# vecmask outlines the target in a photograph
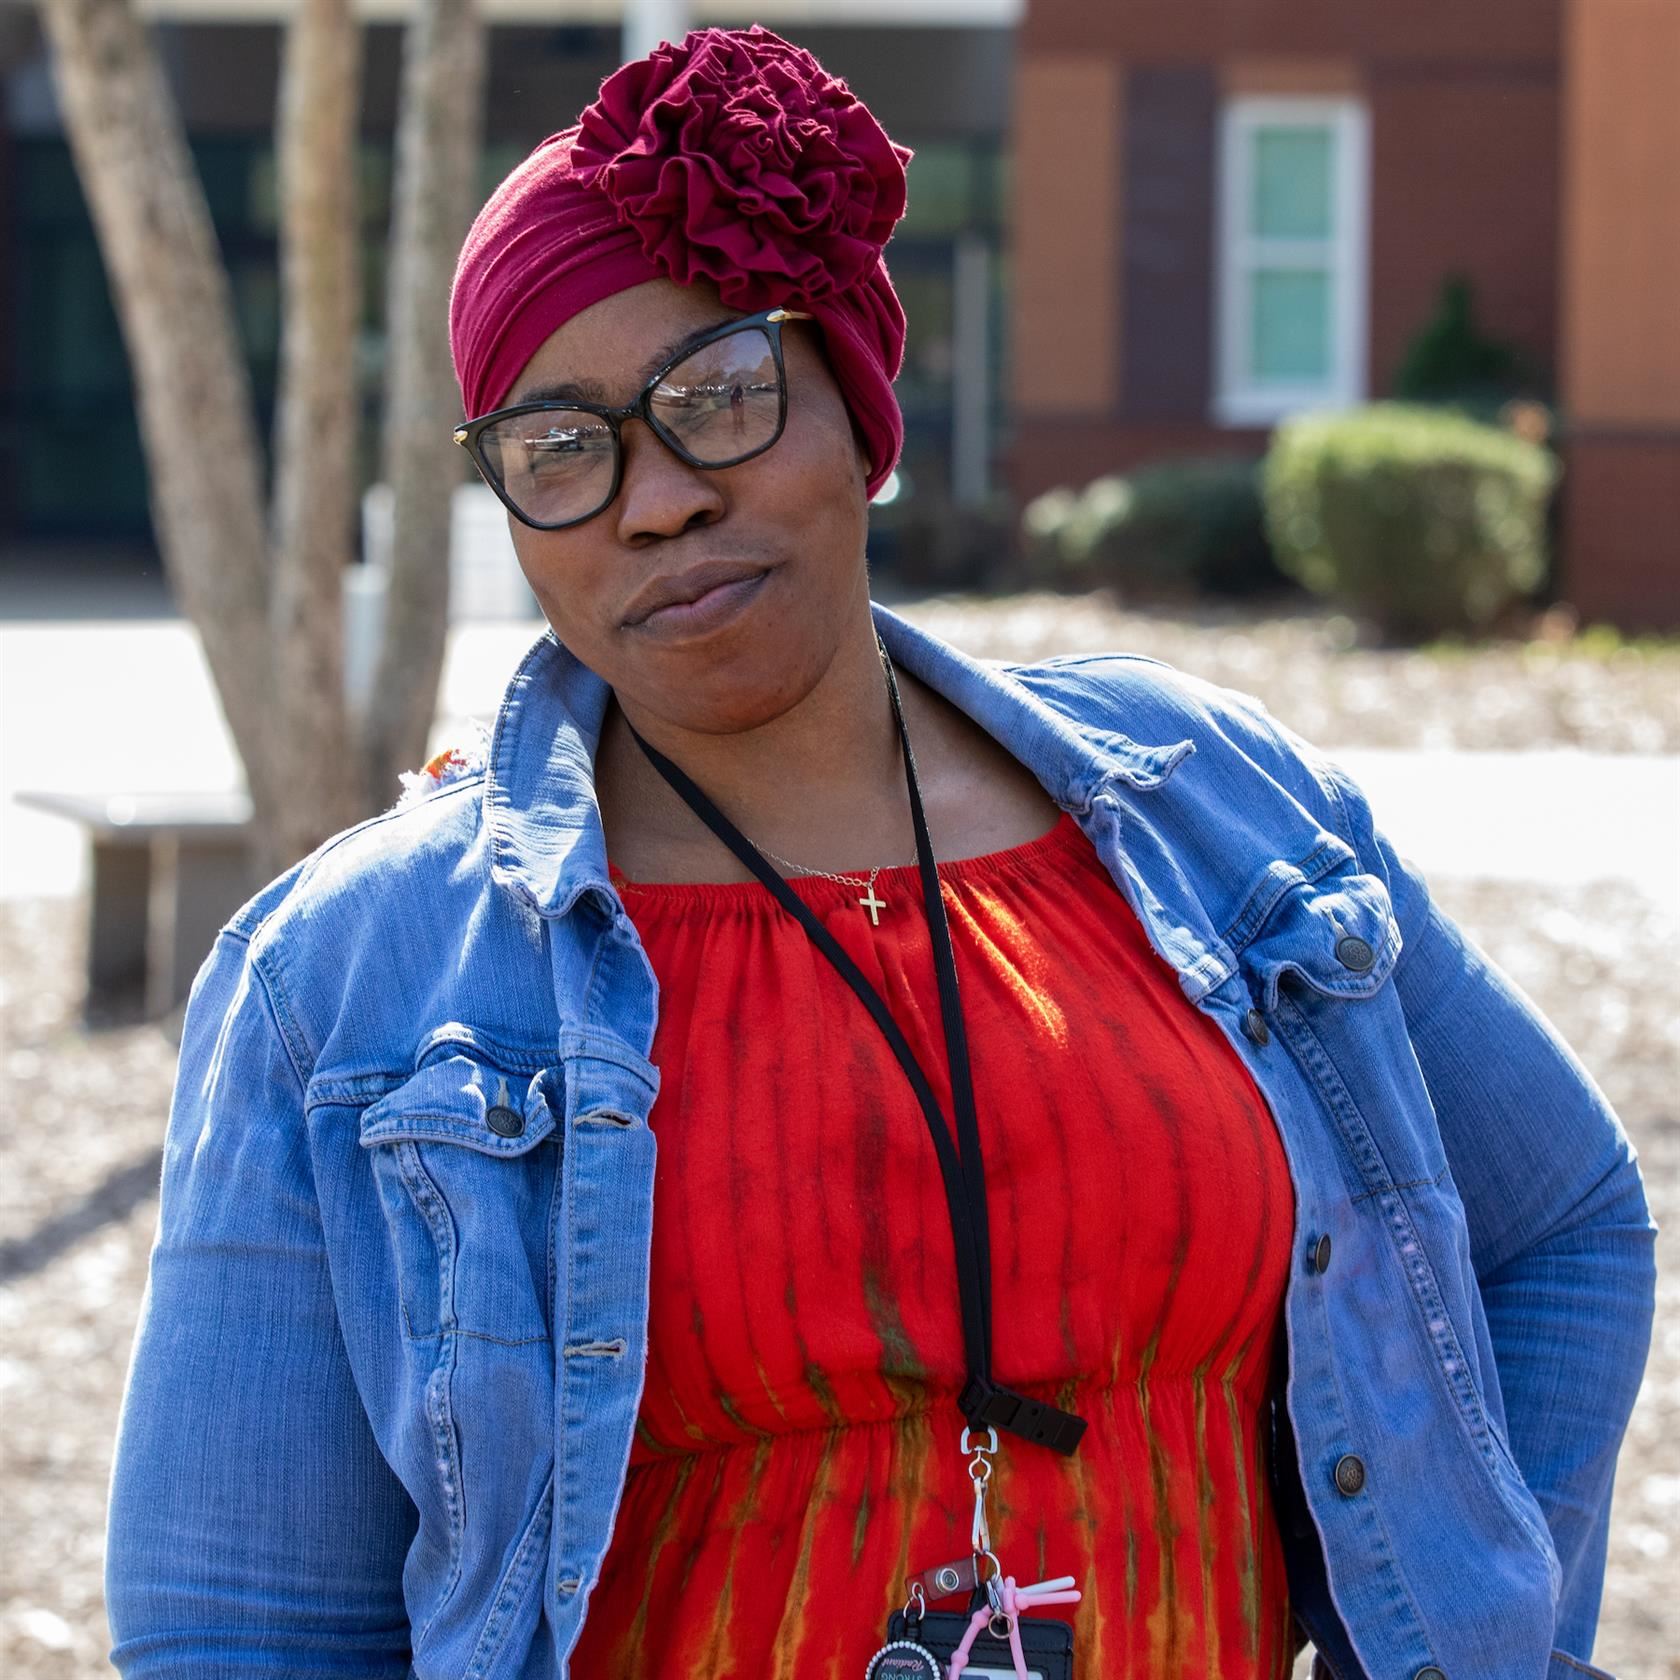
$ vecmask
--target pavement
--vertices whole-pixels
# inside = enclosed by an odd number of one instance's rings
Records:
[[[179,618],[73,620],[35,618],[0,621],[0,899],[73,896],[85,887],[87,864],[80,832],[66,820],[21,808],[13,796],[21,790],[116,793],[221,791],[240,785],[240,771],[194,630]],[[1379,821],[1397,846],[1432,879],[1492,879],[1572,885],[1601,881],[1633,884],[1659,911],[1680,915],[1680,755],[1569,750],[1461,751],[1377,749],[1319,741],[1365,788]],[[505,681],[542,626],[539,620],[457,624],[450,636],[433,748],[446,744],[465,718],[492,716]]]

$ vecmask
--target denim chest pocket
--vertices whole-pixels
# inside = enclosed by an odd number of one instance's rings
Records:
[[[1401,953],[1401,937],[1387,887],[1378,877],[1346,869],[1318,880],[1290,885],[1275,897],[1257,934],[1241,954],[1242,967],[1266,1012],[1276,1009],[1280,990],[1287,988],[1310,1002],[1312,997],[1350,1001],[1368,999],[1381,990],[1392,973]]]
[[[1349,854],[1333,858],[1329,870],[1315,880],[1298,876],[1273,894],[1239,960],[1251,995],[1306,1077],[1340,1143],[1351,1192],[1358,1197],[1402,1189],[1424,1193],[1446,1173],[1444,1150],[1392,977],[1401,955],[1402,938],[1386,883],[1359,870]]]
[[[451,1054],[428,1063],[361,1113],[359,1141],[371,1160],[398,1277],[405,1334],[419,1340],[457,1333],[512,1344],[545,1341],[550,1335],[551,1234],[562,1136],[548,1092],[554,1071],[520,1072],[473,1054]]]

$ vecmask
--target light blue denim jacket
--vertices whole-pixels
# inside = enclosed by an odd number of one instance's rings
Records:
[[[134,1680],[413,1675],[418,1680],[560,1680],[614,1527],[643,1379],[653,1195],[656,979],[609,878],[591,768],[608,689],[546,634],[509,681],[483,768],[338,836],[262,892],[227,924],[194,984],[167,1137],[158,1236],[124,1404],[112,1488],[106,1585],[116,1667]],[[1440,913],[1378,831],[1357,787],[1249,701],[1146,659],[1119,655],[983,666],[878,606],[875,620],[895,659],[999,739],[1080,822],[1192,1005],[1218,1023],[1270,1102],[1295,1184],[1295,1232],[1286,1302],[1288,1405],[1272,1408],[1279,1507],[1295,1609],[1337,1680],[1559,1680],[1585,1671],[1598,1609],[1615,1454],[1642,1375],[1654,1302],[1653,1227],[1628,1140],[1594,1083],[1522,996]],[[1341,1491],[1335,1467],[1351,1456],[1365,1469],[1358,1491]]]

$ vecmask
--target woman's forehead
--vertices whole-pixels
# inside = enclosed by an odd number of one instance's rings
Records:
[[[696,336],[735,317],[710,285],[681,286],[660,278],[602,298],[565,322],[540,345],[522,372],[509,402],[543,400],[559,388],[584,400],[609,401],[610,397],[587,392],[633,391]]]

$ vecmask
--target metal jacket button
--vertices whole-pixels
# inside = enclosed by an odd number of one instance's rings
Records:
[[[500,1136],[512,1138],[520,1135],[526,1127],[523,1115],[513,1109],[500,1105],[490,1108],[486,1116],[486,1122],[491,1130]]]
[[[1262,1014],[1257,1008],[1251,1008],[1243,1018],[1242,1026],[1245,1034],[1258,1045],[1264,1046],[1269,1042],[1270,1032]]]
[[[1368,942],[1355,936],[1347,935],[1338,940],[1335,947],[1335,955],[1346,968],[1361,973],[1368,971],[1375,964],[1375,954]]]
[[[1414,1680],[1448,1680],[1445,1672],[1437,1666],[1431,1665],[1424,1667],[1417,1671]]]
[[[1345,1496],[1356,1496],[1365,1485],[1366,1470],[1361,1458],[1350,1454],[1339,1459],[1335,1467],[1334,1477],[1337,1488]]]
[[[1328,1234],[1321,1234],[1309,1251],[1309,1262],[1311,1269],[1321,1274],[1326,1271],[1330,1262],[1332,1249],[1331,1239]]]

